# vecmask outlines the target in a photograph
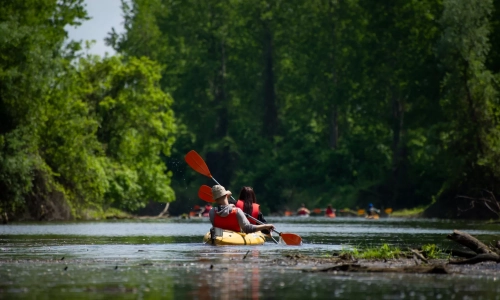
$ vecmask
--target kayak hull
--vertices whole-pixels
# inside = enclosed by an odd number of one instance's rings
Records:
[[[265,243],[265,235],[259,231],[254,233],[248,233],[248,234],[226,230],[222,230],[222,234],[218,234],[215,239],[212,240],[210,230],[203,238],[203,242],[207,244],[218,246],[236,246],[261,245]]]

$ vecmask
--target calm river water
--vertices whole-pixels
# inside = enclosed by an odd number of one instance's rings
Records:
[[[291,217],[268,217],[279,231],[296,233],[302,237],[304,244],[298,247],[274,244],[270,241],[262,246],[216,247],[202,244],[202,237],[210,228],[208,219],[164,219],[160,220],[18,224],[0,226],[0,299],[61,299],[65,298],[106,299],[335,299],[500,299],[500,275],[442,275],[351,273],[303,273],[304,266],[290,266],[283,263],[287,254],[305,254],[315,256],[330,256],[333,251],[353,247],[379,246],[386,243],[403,248],[433,243],[445,249],[456,248],[456,244],[445,238],[454,229],[463,230],[486,242],[500,239],[500,225],[468,221],[390,218],[377,220],[366,220],[362,218],[340,218],[331,219],[320,217],[299,218]]]

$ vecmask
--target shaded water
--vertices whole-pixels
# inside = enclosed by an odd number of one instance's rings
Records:
[[[136,299],[179,298],[265,299],[270,298],[302,299],[306,298],[367,299],[500,299],[500,275],[456,275],[303,273],[302,269],[313,266],[289,266],[285,254],[305,254],[315,256],[329,256],[333,251],[350,247],[379,246],[385,243],[403,248],[433,243],[443,248],[456,248],[456,244],[446,239],[446,235],[457,229],[465,231],[486,242],[500,239],[500,226],[468,221],[405,219],[392,218],[376,220],[366,220],[362,218],[339,218],[331,219],[320,217],[299,218],[289,217],[270,217],[270,222],[274,223],[279,231],[297,233],[303,238],[304,245],[299,247],[280,245],[269,242],[262,246],[216,247],[201,244],[202,237],[211,227],[207,219],[182,220],[178,219],[121,222],[19,224],[0,226],[0,298],[124,298]]]

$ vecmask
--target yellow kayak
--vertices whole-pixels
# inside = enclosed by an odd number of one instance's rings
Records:
[[[379,215],[377,214],[373,215],[368,215],[364,217],[367,219],[379,219]]]
[[[219,228],[215,228],[215,239],[211,239],[211,233],[210,231],[204,236],[203,241],[205,243],[218,246],[235,245],[261,245],[265,243],[265,235],[259,231],[254,233],[250,233],[246,234],[241,232],[236,232],[228,230],[223,230]]]

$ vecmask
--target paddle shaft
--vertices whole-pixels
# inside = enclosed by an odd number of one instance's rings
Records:
[[[246,213],[244,213],[246,217],[251,219],[257,223],[262,224],[260,225],[266,224],[257,219],[253,217]],[[274,229],[271,230],[279,234],[280,236],[281,234],[281,232],[279,232]]]
[[[246,217],[251,219],[257,223],[261,225],[263,225],[267,224],[259,220],[244,212],[244,213]],[[281,232],[279,232],[274,229],[271,230],[281,235]],[[271,236],[271,237],[276,244],[278,244],[278,242]],[[213,180],[219,185],[220,185],[216,180],[212,177]],[[232,195],[231,194],[231,199],[235,201],[236,201]]]

